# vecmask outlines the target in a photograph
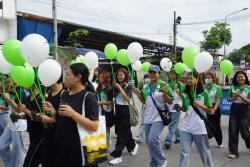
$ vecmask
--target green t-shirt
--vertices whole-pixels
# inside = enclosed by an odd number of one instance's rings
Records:
[[[209,92],[211,100],[212,103],[216,103],[216,98],[223,98],[223,95],[221,87],[215,84],[212,85],[212,86],[208,88],[208,86],[206,85],[203,87]]]
[[[243,97],[244,97],[248,99],[250,99],[250,92],[249,94],[250,90],[250,86],[246,84],[244,84],[246,85],[242,88],[239,87],[239,85],[230,87],[229,91],[228,92],[228,96],[233,97],[233,93],[235,92],[236,94],[238,89],[240,93]],[[237,103],[246,103],[240,98],[238,96],[234,102]]]
[[[106,95],[105,93],[105,89],[101,90],[99,94],[98,92],[97,95],[98,101],[107,102],[114,100],[112,99],[113,97],[113,91],[111,90],[113,90],[110,86],[107,90]],[[104,110],[104,111],[109,112],[110,112],[112,108],[108,105],[102,105]],[[103,111],[102,110],[101,104],[99,107],[99,112]],[[100,98],[101,96],[101,100]]]

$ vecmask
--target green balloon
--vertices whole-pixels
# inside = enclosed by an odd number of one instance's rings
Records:
[[[185,48],[182,53],[182,59],[184,63],[185,63],[188,68],[192,69],[196,68],[194,66],[194,60],[196,56],[196,55],[200,53],[199,49],[194,46],[189,46]]]
[[[176,73],[179,74],[183,73],[185,71],[185,67],[183,63],[176,63],[174,68]]]
[[[6,41],[2,47],[2,51],[3,55],[6,60],[7,61],[11,64],[17,66],[19,66],[24,65],[25,61],[22,56],[21,53],[21,48],[20,50],[21,45],[21,41],[13,39],[12,40],[8,40],[7,43]]]
[[[85,64],[84,58],[81,58],[80,61],[81,63]]]
[[[81,61],[77,60],[73,60],[70,64],[70,65],[78,63],[83,63]]]
[[[227,75],[230,75],[233,69],[233,65],[231,61],[229,60],[223,60],[220,64],[220,68],[223,73]]]
[[[142,64],[141,71],[146,72],[148,72],[149,68],[151,65],[149,62],[145,62]]]
[[[126,66],[130,64],[130,60],[127,54],[127,50],[126,49],[123,49],[119,50],[117,54],[117,58],[118,62],[124,66]]]
[[[115,44],[111,43],[110,43],[106,45],[104,50],[105,54],[107,57],[107,58],[111,60],[114,59],[117,54],[117,48]]]
[[[33,84],[33,82],[35,78],[35,73],[33,68],[27,63],[26,63],[22,66],[15,66],[13,65],[11,69],[11,73],[10,73],[12,78],[14,81],[16,83],[21,86],[28,88],[30,88]]]

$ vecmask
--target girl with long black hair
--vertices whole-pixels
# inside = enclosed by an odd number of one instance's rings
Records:
[[[116,117],[116,121],[115,125],[117,136],[117,140],[115,148],[115,149],[110,155],[115,158],[109,162],[109,163],[114,165],[122,162],[122,158],[121,155],[124,148],[127,147],[128,152],[132,155],[136,155],[139,147],[135,142],[132,137],[130,121],[129,106],[128,108],[129,102],[127,101],[131,100],[133,88],[132,84],[128,84],[128,72],[126,69],[122,68],[116,72],[116,81],[114,91],[115,103]]]
[[[98,86],[99,82],[99,76],[101,73],[101,69],[98,67],[94,69],[94,75],[92,81],[93,82],[95,82]]]
[[[194,107],[197,108],[200,113],[205,117],[207,112],[212,112],[212,108],[213,106],[211,102],[210,96],[207,90],[205,90],[201,81],[200,77],[198,78],[199,73],[193,70],[193,77],[191,72],[187,77],[187,84],[184,90],[182,101],[182,105],[181,110],[187,113],[183,120],[181,132],[180,145],[180,150],[179,167],[185,167],[189,166],[189,159],[191,146],[194,141],[197,148],[204,166],[209,167],[214,167],[209,146],[209,141],[206,128],[204,122],[200,117],[195,111]],[[194,95],[193,84],[198,86]],[[194,101],[192,105],[191,101]]]
[[[228,144],[230,154],[228,158],[234,158],[239,157],[238,147],[239,137],[239,133],[240,131],[242,137],[245,141],[246,146],[249,150],[250,153],[250,133],[249,129],[250,123],[250,112],[249,108],[250,100],[250,87],[248,78],[245,72],[243,71],[239,71],[235,73],[233,80],[233,86],[229,89],[228,96],[227,98],[228,102],[233,102],[230,109],[229,124],[229,146]]]
[[[57,167],[82,167],[82,156],[79,133],[78,131],[77,124],[89,131],[97,132],[99,121],[99,117],[98,104],[96,99],[93,93],[94,89],[93,86],[88,79],[89,74],[88,69],[84,64],[79,63],[71,65],[67,70],[65,78],[65,86],[73,90],[69,92],[65,92],[63,96],[63,101],[69,105],[60,105],[58,111],[58,112],[54,109],[51,103],[47,102],[43,102],[43,110],[49,110],[51,116],[57,123],[57,131],[55,139],[54,151],[53,155]],[[86,117],[82,116],[83,108],[83,101],[86,93],[88,93],[85,100],[85,116]],[[89,94],[88,92],[93,92]],[[98,165],[93,165],[95,167]]]

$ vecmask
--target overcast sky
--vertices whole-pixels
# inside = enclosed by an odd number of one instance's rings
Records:
[[[122,33],[147,39],[155,40],[160,42],[169,43],[169,37],[173,32],[174,11],[176,11],[176,15],[182,17],[181,24],[188,23],[225,19],[226,15],[233,13],[244,8],[250,8],[250,0],[167,0],[57,0],[58,18],[59,20],[71,22],[98,28]],[[230,18],[235,18],[235,20],[228,21],[232,32],[232,42],[228,48],[229,53],[234,49],[238,49],[245,45],[250,43],[250,9],[249,9],[227,17]],[[177,45],[184,47],[192,45],[199,47],[197,43],[203,40],[202,30],[208,30],[212,27],[214,23],[210,23],[208,24],[178,25],[178,31],[181,35],[177,37]],[[52,16],[52,9],[51,0],[17,0],[17,10],[23,12],[51,18]],[[223,48],[218,52],[223,53]]]

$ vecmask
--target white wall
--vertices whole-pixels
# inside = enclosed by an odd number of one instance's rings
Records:
[[[13,39],[17,39],[17,29],[16,12],[16,1],[14,0],[4,0],[3,3],[3,18],[2,15],[2,11],[0,8],[0,43],[3,43],[8,40]]]

